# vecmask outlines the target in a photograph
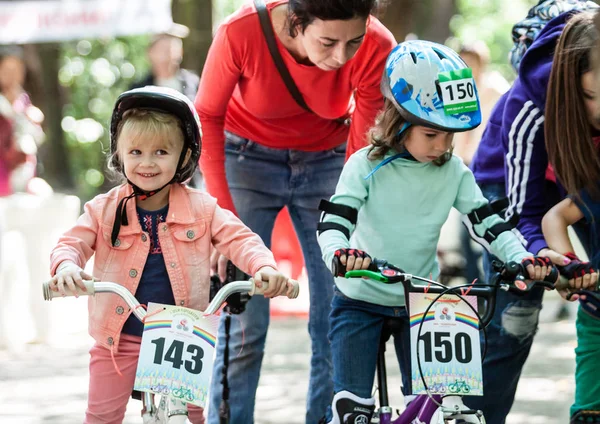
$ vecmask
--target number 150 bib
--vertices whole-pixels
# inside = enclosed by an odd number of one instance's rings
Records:
[[[419,352],[421,370],[429,391],[434,394],[483,395],[482,382],[482,364],[479,331],[479,323],[476,315],[466,303],[456,296],[444,295],[437,300],[424,315],[427,308],[437,298],[437,294],[410,293],[409,298],[411,352],[412,394],[427,394],[419,370],[417,359],[417,347]],[[471,306],[477,310],[477,298],[473,296],[462,296]],[[424,321],[419,335],[419,329],[424,318]]]

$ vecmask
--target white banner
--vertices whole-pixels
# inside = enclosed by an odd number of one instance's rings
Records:
[[[15,44],[66,41],[84,38],[98,38],[161,32],[166,30],[172,25],[171,0],[59,0],[25,1],[0,1],[0,44]]]

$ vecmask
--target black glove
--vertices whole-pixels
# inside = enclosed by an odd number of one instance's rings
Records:
[[[549,257],[543,256],[531,256],[533,257],[529,257],[522,259],[521,263],[525,269],[528,265],[538,266],[542,266],[541,267],[545,266],[549,267],[553,265],[551,260]]]
[[[572,261],[567,265],[559,267],[560,273],[569,280],[585,276],[583,275],[594,273],[595,271],[590,263],[581,261],[574,253],[570,252],[564,255]]]
[[[363,251],[357,249],[347,248],[345,249],[339,249],[335,251],[334,256],[332,260],[332,264],[331,271],[334,276],[344,276],[346,272],[346,266],[342,264],[340,260],[341,256],[346,256],[346,258],[353,256],[356,258],[363,258],[363,260],[367,258],[371,259],[370,255]]]

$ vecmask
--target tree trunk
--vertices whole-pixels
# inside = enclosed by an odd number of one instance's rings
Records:
[[[404,41],[407,35],[411,30],[415,12],[418,7],[419,0],[393,0],[388,3],[387,6],[380,10],[379,17],[382,22],[392,33],[398,42]]]
[[[182,67],[194,71],[200,75],[202,71],[207,54],[212,41],[212,0],[174,0],[172,8],[173,10],[173,18],[175,22],[186,25],[190,28],[190,34],[184,41],[184,48],[185,52]]]
[[[59,44],[53,43],[36,45],[39,56],[39,69],[32,68],[32,90],[39,90],[38,92],[32,91],[31,96],[34,101],[34,105],[38,106],[45,114],[44,127],[46,134],[46,140],[40,153],[40,160],[43,166],[43,172],[40,176],[47,180],[54,189],[70,191],[75,188],[73,179],[70,172],[70,160],[68,150],[65,145],[64,134],[61,126],[64,101],[64,94],[58,79],[61,52]],[[36,89],[34,84],[36,80],[38,85]]]
[[[442,43],[451,35],[449,24],[450,19],[456,12],[455,0],[393,0],[380,12],[379,16],[383,23],[392,33],[398,42],[404,41],[408,35],[421,39]]]

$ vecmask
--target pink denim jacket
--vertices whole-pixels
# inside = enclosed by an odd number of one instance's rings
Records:
[[[206,193],[178,184],[172,184],[170,189],[168,215],[165,222],[159,225],[159,237],[176,304],[199,310],[205,309],[209,302],[210,254],[212,246],[235,263],[244,272],[253,275],[263,266],[277,267],[273,255],[260,238],[241,222],[233,213],[218,206],[215,198]],[[126,207],[129,225],[121,227],[118,239],[113,248],[111,241],[111,232],[119,200],[133,192],[129,184],[117,187],[85,204],[83,215],[79,218],[76,225],[62,236],[51,254],[51,275],[55,274],[61,261],[70,260],[82,268],[95,252],[93,276],[101,281],[117,282],[135,294],[149,252],[150,242],[149,235],[142,230],[138,220],[134,201],[127,202]],[[89,298],[89,333],[98,343],[110,349],[117,349],[121,330],[131,311],[116,294],[101,294]]]

